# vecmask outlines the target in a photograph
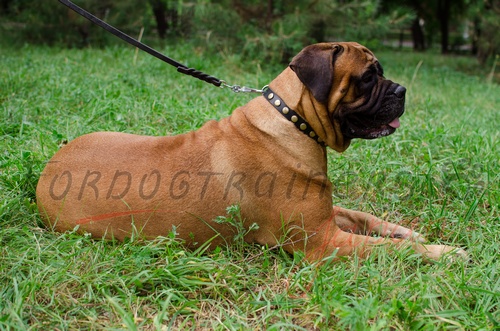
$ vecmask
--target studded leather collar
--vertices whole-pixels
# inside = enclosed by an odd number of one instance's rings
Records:
[[[263,92],[263,95],[274,108],[278,110],[284,117],[290,121],[302,132],[322,146],[326,146],[324,142],[314,131],[306,120],[301,117],[298,113],[288,107],[282,99],[268,87],[266,87]]]

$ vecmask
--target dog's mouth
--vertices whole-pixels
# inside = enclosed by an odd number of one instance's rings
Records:
[[[350,138],[354,138],[373,139],[384,137],[390,135],[396,131],[396,129],[400,127],[400,121],[398,116],[389,123],[376,127],[365,127],[363,128],[351,126],[347,127],[343,134]]]
[[[391,135],[401,126],[400,119],[404,112],[405,96],[406,89],[396,84],[391,84],[392,85],[382,99],[373,100],[365,105],[353,111],[346,111],[341,122],[342,133],[348,138],[374,139]]]

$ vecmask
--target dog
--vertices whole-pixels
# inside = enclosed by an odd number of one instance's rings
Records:
[[[154,137],[112,132],[98,132],[81,136],[60,149],[48,163],[42,173],[36,189],[39,212],[46,225],[57,231],[77,230],[97,238],[111,238],[122,240],[135,234],[147,239],[168,235],[172,230],[188,247],[195,248],[207,243],[213,246],[232,243],[235,229],[233,225],[220,221],[228,206],[237,205],[246,229],[245,241],[270,246],[281,245],[286,252],[303,251],[308,261],[319,261],[327,257],[337,258],[354,254],[365,257],[377,246],[386,245],[394,250],[408,244],[427,259],[438,259],[446,253],[466,254],[463,250],[443,245],[425,245],[421,236],[409,229],[377,218],[367,213],[334,207],[332,203],[332,184],[327,177],[327,146],[338,152],[345,151],[353,138],[372,139],[391,135],[400,125],[399,117],[403,114],[406,88],[385,78],[382,67],[372,52],[362,45],[351,42],[313,44],[305,48],[293,58],[289,66],[266,87],[264,93],[233,111],[232,115],[219,121],[209,121],[198,130],[174,136]]]

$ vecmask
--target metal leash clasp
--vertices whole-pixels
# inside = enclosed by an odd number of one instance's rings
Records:
[[[230,85],[225,82],[226,81],[221,80],[221,86],[219,87],[223,88],[226,87],[231,89],[233,93],[263,93],[266,87],[265,87],[261,89],[257,89],[244,86],[234,85]]]

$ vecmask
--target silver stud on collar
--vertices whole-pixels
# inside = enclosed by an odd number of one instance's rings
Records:
[[[296,127],[298,129],[309,137],[318,142],[321,146],[326,147],[326,145],[323,141],[314,131],[309,125],[305,119],[304,119],[298,114],[293,110],[288,107],[285,102],[268,87],[262,90],[263,95],[275,109],[279,111],[284,117],[293,123]]]

